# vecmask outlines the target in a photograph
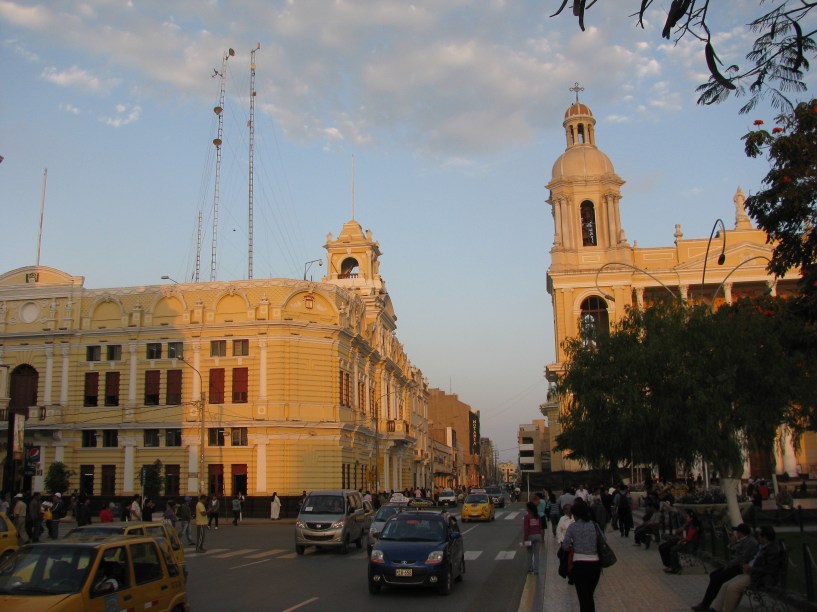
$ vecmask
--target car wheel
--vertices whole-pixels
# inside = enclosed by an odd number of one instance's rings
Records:
[[[453,569],[450,563],[447,568],[446,576],[442,582],[439,587],[439,594],[446,596],[450,594],[452,590],[453,582]]]
[[[349,550],[349,538],[348,533],[344,538],[341,546],[339,550],[340,554],[344,554],[342,555],[348,554]]]
[[[305,546],[301,545],[296,545],[295,549],[297,554],[299,555],[303,555],[305,551]]]
[[[464,555],[461,560],[460,570],[460,574],[457,576],[456,580],[457,582],[461,582],[463,580],[466,570],[465,566],[465,562]]]
[[[368,586],[369,589],[369,593],[375,595],[375,594],[379,594],[382,586],[371,581],[369,581]]]

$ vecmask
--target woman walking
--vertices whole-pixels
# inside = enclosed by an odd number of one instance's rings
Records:
[[[271,506],[271,520],[278,520],[280,517],[281,505],[281,501],[276,492],[274,492],[272,497]]]
[[[527,502],[526,507],[528,512],[523,519],[523,546],[527,547],[528,553],[528,573],[538,574],[539,564],[539,548],[542,541],[542,523],[538,512],[537,505],[533,502]]]
[[[604,540],[605,536],[594,522],[590,519],[590,509],[583,500],[576,499],[572,507],[572,511],[575,522],[570,525],[567,530],[561,546],[564,551],[573,551],[571,576],[575,586],[579,602],[581,612],[595,612],[594,592],[600,578],[601,568],[599,560],[597,543],[599,538]]]
[[[545,494],[547,498],[546,503],[546,511],[549,517],[553,537],[555,538],[557,534],[557,526],[561,515],[556,496],[550,488],[546,488]]]

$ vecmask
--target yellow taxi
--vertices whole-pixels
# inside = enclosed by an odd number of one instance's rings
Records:
[[[52,542],[24,545],[0,564],[0,608],[5,612],[44,610],[64,612],[107,612],[111,610],[152,610],[174,612],[185,612],[189,610],[183,577],[179,567],[171,554],[152,537],[111,536],[84,540],[70,538]]]
[[[473,520],[493,521],[495,518],[495,512],[494,507],[487,493],[478,493],[472,492],[464,499],[460,514],[461,519],[463,523]]]
[[[162,538],[170,547],[172,553],[178,564],[183,570],[185,578],[187,574],[184,548],[174,529],[160,522],[134,521],[112,523],[96,523],[74,528],[65,537],[78,537],[124,535],[144,535],[152,537]]]
[[[18,543],[17,532],[10,518],[4,513],[0,513],[0,562],[8,556],[12,554],[18,547]]]

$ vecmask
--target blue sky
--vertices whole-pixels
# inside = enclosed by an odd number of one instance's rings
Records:
[[[734,190],[757,191],[768,162],[745,158],[740,138],[758,117],[770,122],[777,113],[766,106],[740,117],[741,99],[712,107],[697,107],[694,87],[707,79],[702,44],[688,39],[676,45],[659,37],[669,0],[648,13],[645,31],[635,27],[636,1],[599,2],[587,13],[584,33],[571,15],[548,18],[561,2],[480,0],[354,1],[185,0],[167,1],[56,0],[40,3],[0,0],[0,156],[0,203],[3,221],[0,266],[4,271],[35,263],[44,167],[48,175],[41,263],[84,277],[89,288],[158,284],[162,275],[189,281],[194,271],[197,212],[204,214],[201,280],[210,280],[211,238],[218,80],[211,76],[229,47],[237,53],[227,61],[217,280],[247,278],[249,54],[258,42],[256,81],[254,277],[303,277],[305,262],[322,257],[328,231],[336,235],[352,213],[352,156],[355,160],[355,217],[382,245],[381,269],[398,316],[398,336],[431,385],[453,392],[482,413],[482,433],[493,438],[502,459],[515,459],[517,425],[538,417],[545,393],[544,366],[555,357],[550,301],[545,283],[554,228],[545,190],[554,160],[564,151],[563,114],[574,98],[569,89],[577,80],[597,120],[596,139],[623,179],[622,222],[629,240],[643,246],[672,244],[675,223],[687,237],[707,237],[717,217],[734,226]],[[758,2],[733,0],[715,7],[711,20],[718,54],[727,63],[745,64],[752,37],[743,25],[758,13]]]

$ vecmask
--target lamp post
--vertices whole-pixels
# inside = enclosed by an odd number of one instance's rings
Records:
[[[317,263],[321,266],[322,266],[322,259],[314,259],[316,260],[311,260],[307,262],[305,262],[304,274],[303,278],[304,282],[307,278],[307,274],[309,269],[311,268],[312,264]]]
[[[196,402],[199,408],[200,426],[200,439],[199,462],[199,494],[203,493],[205,446],[205,413],[204,415],[205,400],[202,377],[200,371],[182,357],[178,358],[194,371],[199,376],[200,386],[199,400]]]
[[[160,278],[163,280],[169,280],[176,284],[180,284],[176,280],[172,278],[167,275],[162,275]]]
[[[726,231],[724,223],[719,217],[713,225],[707,245],[703,266],[700,294],[701,301],[703,300],[704,284],[708,260],[708,254],[714,236],[715,230],[720,223],[722,230],[722,236],[723,240],[722,245],[722,251],[718,258],[717,262],[719,266],[724,264],[725,260],[726,235]]]
[[[664,288],[673,298],[678,300],[682,304],[683,300],[680,294],[676,295],[667,285],[648,271],[637,266],[624,262],[608,262],[603,265],[597,270],[595,278],[595,287],[604,298],[611,301],[615,301],[614,297],[606,293],[600,288],[598,280],[601,272],[608,267],[617,265],[626,267],[647,275]]]
[[[745,260],[733,268],[716,289],[712,297],[711,312],[715,312],[715,299],[717,295],[724,286],[729,278],[740,268],[753,260],[762,259],[770,263],[771,263],[771,259],[763,255],[756,255]]]

